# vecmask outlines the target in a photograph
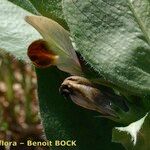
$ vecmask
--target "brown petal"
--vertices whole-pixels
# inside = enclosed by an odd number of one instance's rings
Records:
[[[54,52],[48,48],[46,41],[45,41],[41,39],[36,41],[35,41],[30,45],[28,49],[28,53],[27,53],[30,59],[36,67],[41,67],[43,68],[48,67],[52,65],[55,65],[56,64],[59,57],[58,55],[54,54]]]
[[[87,79],[83,77],[77,76],[72,76],[67,78],[66,78],[62,84],[60,88],[60,93],[65,96],[68,97],[70,97],[72,101],[78,105],[87,109],[94,110],[101,113],[102,114],[106,116],[111,116],[116,117],[115,114],[114,110],[111,108],[111,104],[110,97],[109,97],[105,95]]]

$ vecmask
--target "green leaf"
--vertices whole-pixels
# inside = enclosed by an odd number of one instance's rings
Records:
[[[34,14],[37,14],[38,16],[39,13],[31,2],[30,0],[22,0],[24,1],[20,0],[7,0],[15,4],[16,5],[17,5],[23,8],[23,9],[28,11]]]
[[[113,139],[112,137],[113,142],[122,143],[127,150],[149,150],[150,148],[149,137],[150,139],[150,115],[148,114],[141,119],[133,123],[126,127],[118,127],[113,129]]]
[[[49,67],[51,68],[43,69],[36,69],[37,76],[38,82],[38,92],[41,115],[47,139],[52,141],[59,140],[76,140],[77,147],[71,147],[72,150],[92,150],[90,149],[99,150],[122,150],[123,148],[119,145],[112,143],[111,142],[111,131],[115,124],[109,120],[98,117],[95,116],[99,115],[99,114],[82,108],[74,104],[71,100],[67,99],[64,99],[59,93],[59,88],[64,79],[68,76],[54,67]],[[52,149],[54,150],[69,149],[66,147],[55,147],[53,144]]]
[[[6,0],[0,0],[0,11],[1,9],[0,18],[1,22],[0,27],[0,48],[1,52],[8,52],[12,54],[17,58],[22,60],[29,61],[29,60],[26,54],[27,54],[27,50],[29,45],[34,41],[38,39],[41,39],[41,37],[36,31],[36,30],[29,26],[24,20],[25,16],[29,16],[33,14],[41,15],[42,14],[46,16],[51,17],[56,20],[58,21],[66,27],[64,20],[62,19],[61,2],[60,0],[56,1],[50,1],[48,4],[48,1],[37,1],[39,2],[32,0],[31,1],[27,0],[22,1],[20,0],[11,0],[11,2],[10,2]],[[30,14],[28,11],[32,12]]]
[[[41,38],[40,34],[33,28],[24,21],[24,17],[27,15],[31,15],[32,14],[11,3],[5,0],[0,0],[0,11],[1,9],[0,16],[0,22],[1,20],[0,27],[0,50],[2,50],[2,52],[8,52],[12,54],[17,58],[22,59],[27,61],[28,59],[26,52],[27,54],[27,49],[31,42],[40,38]]]
[[[66,25],[62,11],[62,0],[37,0],[39,1],[35,0],[8,0],[10,1],[28,11],[29,11],[34,14],[38,15],[42,15],[46,17],[48,17],[58,22],[65,27]]]
[[[82,1],[76,0],[63,0],[63,8],[65,17],[70,29],[72,36],[74,39],[77,48],[84,58],[90,65],[94,69],[107,80],[130,94],[141,95],[145,95],[150,93],[150,28],[150,0],[113,0],[86,0]]]

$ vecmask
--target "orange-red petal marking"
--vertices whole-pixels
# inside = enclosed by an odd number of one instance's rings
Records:
[[[42,40],[38,40],[36,41],[35,41],[30,45],[28,49],[28,53],[27,53],[30,59],[36,67],[41,67],[43,68],[48,67],[52,65],[55,65],[57,63],[58,55],[54,54],[48,47],[46,41]]]

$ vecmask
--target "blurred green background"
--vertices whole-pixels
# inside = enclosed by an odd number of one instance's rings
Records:
[[[36,76],[34,72],[34,68],[30,65],[17,60],[9,55],[4,54],[6,55],[0,55],[0,140],[9,141],[25,142],[28,139],[37,140],[35,141],[40,141],[44,140],[43,127],[42,127],[40,118],[38,113],[39,111],[36,90],[37,86],[36,81]],[[28,147],[28,148],[25,146],[19,145],[16,147],[0,147],[0,150],[13,150],[13,149],[17,150],[29,149],[34,150],[38,150],[49,149],[45,147]]]

